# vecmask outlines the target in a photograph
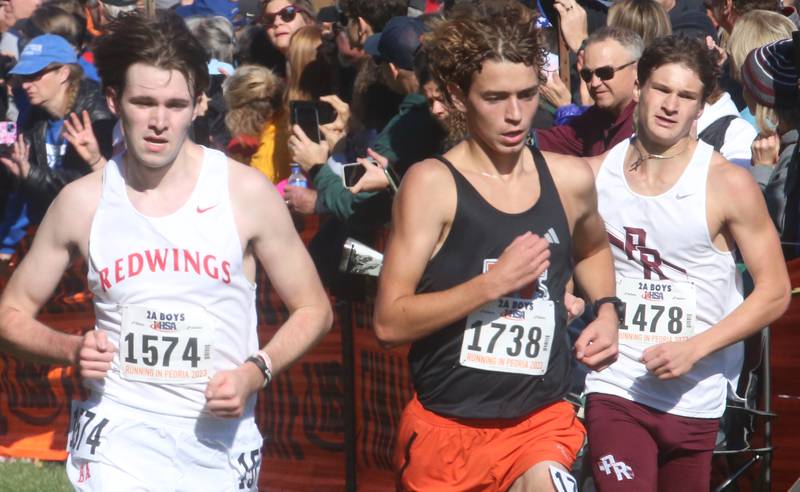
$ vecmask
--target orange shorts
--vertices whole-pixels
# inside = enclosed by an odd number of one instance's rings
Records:
[[[504,420],[451,419],[440,416],[425,409],[415,395],[404,411],[401,419],[394,456],[398,490],[415,491],[445,491],[449,490],[468,491],[506,491],[522,474],[541,461],[556,461],[569,470],[584,442],[585,429],[576,417],[572,405],[564,401],[556,402],[520,419],[511,422]]]

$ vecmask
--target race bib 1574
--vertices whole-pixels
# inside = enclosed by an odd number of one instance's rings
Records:
[[[206,309],[195,307],[183,307],[167,310],[141,306],[125,305],[122,309],[122,321],[119,352],[121,374],[124,379],[160,383],[184,383],[207,382],[213,372],[212,349],[213,326]]]

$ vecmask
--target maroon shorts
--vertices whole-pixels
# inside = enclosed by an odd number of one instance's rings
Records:
[[[702,419],[672,415],[616,396],[594,393],[589,395],[586,407],[586,420],[589,442],[589,461],[596,488],[599,492],[614,491],[658,492],[708,490],[710,485],[711,460],[719,425],[719,419]]]

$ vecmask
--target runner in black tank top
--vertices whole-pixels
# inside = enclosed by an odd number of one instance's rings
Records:
[[[566,314],[562,297],[572,272],[570,233],[566,216],[545,160],[537,149],[532,151],[540,185],[540,197],[529,210],[516,214],[509,214],[498,210],[488,203],[454,166],[444,157],[439,158],[453,174],[457,192],[457,209],[450,231],[440,250],[428,263],[418,288],[418,293],[444,291],[483,273],[486,260],[496,260],[516,237],[527,231],[547,238],[550,245],[550,266],[540,281],[512,297],[525,301],[536,299],[551,299],[555,305],[555,328],[547,373],[532,380],[529,375],[489,371],[462,366],[459,361],[466,322],[464,318],[413,344],[409,356],[416,393],[425,408],[442,415],[465,418],[514,418],[526,415],[537,408],[562,398],[569,386],[570,350],[565,332]]]
[[[422,41],[431,66],[457,110],[463,113],[470,136],[439,158],[415,163],[405,174],[393,207],[392,230],[386,250],[375,309],[375,333],[385,346],[413,343],[409,356],[416,393],[403,412],[397,435],[394,456],[398,490],[475,491],[555,490],[555,484],[575,483],[567,472],[584,441],[585,432],[570,404],[562,400],[569,380],[570,349],[564,328],[573,298],[565,290],[571,276],[591,300],[614,295],[613,265],[603,222],[597,210],[593,174],[583,159],[528,150],[524,142],[536,110],[542,48],[532,12],[515,0],[498,0],[459,6]],[[594,369],[601,369],[616,358],[618,318],[611,305],[602,305],[597,319],[586,327],[574,346],[577,359]]]

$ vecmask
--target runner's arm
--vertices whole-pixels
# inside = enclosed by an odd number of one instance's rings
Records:
[[[331,328],[333,316],[329,301],[310,257],[297,233],[287,208],[276,190],[258,170],[235,163],[230,166],[231,199],[238,231],[266,272],[272,286],[277,292],[288,309],[289,317],[262,349],[270,357],[272,377],[286,369],[322,338]],[[237,369],[216,372],[205,388],[206,409],[214,415],[223,418],[240,418],[244,413],[251,395],[262,388],[265,377],[256,364],[243,362]]]
[[[82,207],[83,199],[75,196],[77,191],[75,185],[68,185],[54,201],[37,231],[30,250],[14,272],[0,298],[0,343],[4,349],[24,358],[53,363],[76,364],[83,337],[64,333],[50,328],[35,319],[39,310],[51,296],[77,250],[72,235],[78,230],[86,230]]]
[[[691,369],[695,362],[721,349],[748,337],[781,316],[787,309],[790,299],[790,283],[781,249],[778,235],[767,211],[764,199],[757,185],[747,171],[734,165],[727,165],[722,172],[724,179],[714,180],[720,184],[709,190],[709,206],[719,208],[723,223],[723,230],[727,229],[737,246],[754,281],[754,289],[740,305],[714,326],[684,342],[657,345],[649,348],[643,353],[642,359],[650,370],[663,379],[679,376]]]
[[[311,257],[299,236],[289,213],[277,192],[270,186],[263,193],[259,193],[262,204],[253,210],[259,219],[259,226],[252,242],[256,256],[269,277],[270,281],[289,311],[289,317],[264,347],[272,361],[273,375],[280,373],[298,359],[322,338],[332,328],[333,316],[330,301],[323,287]]]
[[[434,160],[427,160],[412,166],[405,176],[394,202],[392,227],[384,258],[375,310],[374,324],[377,337],[386,346],[400,345],[421,339],[464,317],[484,304],[501,296],[533,282],[548,266],[549,251],[547,241],[529,233],[519,237],[509,245],[493,269],[447,290],[417,295],[416,289],[427,264],[455,211],[456,194],[452,176],[442,164]]]
[[[573,258],[575,262],[574,277],[577,284],[590,302],[598,299],[615,295],[615,277],[613,261],[603,220],[599,213],[594,178],[591,168],[579,159],[570,159],[569,164],[564,163],[561,172],[568,166],[572,169],[564,179],[560,179],[561,189],[566,189],[565,200],[568,204],[567,209],[574,218],[574,225],[572,235]],[[617,358],[618,318],[612,304],[603,304],[596,315],[596,319],[585,328],[575,343],[576,357],[592,369],[601,370]]]

